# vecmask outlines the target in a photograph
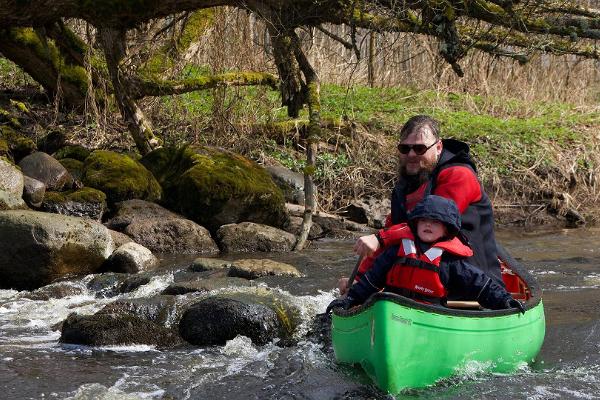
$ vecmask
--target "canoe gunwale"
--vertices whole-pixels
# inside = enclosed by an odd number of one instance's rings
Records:
[[[520,312],[514,308],[510,309],[492,310],[487,309],[481,310],[474,310],[449,308],[433,304],[424,304],[394,293],[386,292],[377,292],[371,296],[361,305],[349,310],[344,310],[341,308],[334,309],[334,314],[343,317],[349,317],[359,314],[369,308],[379,300],[387,300],[411,308],[422,310],[431,313],[453,316],[470,317],[474,318],[491,317],[497,317],[516,314]],[[498,245],[498,257],[509,265],[511,270],[521,278],[525,282],[530,293],[530,298],[523,303],[526,311],[534,308],[540,304],[542,298],[542,294],[540,286],[531,274],[519,263],[512,258],[505,249]]]

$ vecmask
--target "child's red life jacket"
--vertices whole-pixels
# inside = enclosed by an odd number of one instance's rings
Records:
[[[435,301],[447,297],[447,291],[441,281],[439,274],[439,267],[442,256],[445,251],[451,254],[462,257],[470,257],[473,253],[470,247],[464,244],[456,237],[450,240],[434,243],[424,254],[418,254],[412,232],[408,229],[403,229],[402,242],[397,253],[398,258],[388,273],[386,281],[386,290],[394,291],[418,299]]]

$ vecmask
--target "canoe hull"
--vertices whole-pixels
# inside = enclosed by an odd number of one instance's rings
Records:
[[[520,363],[533,361],[540,349],[545,335],[545,319],[541,299],[523,315],[512,311],[471,311],[451,312],[446,309],[436,312],[437,307],[424,305],[391,294],[377,293],[356,313],[334,313],[332,317],[332,342],[336,358],[340,363],[360,364],[367,373],[381,389],[391,393],[397,393],[403,389],[428,386],[443,378],[451,376],[457,369],[471,361],[490,363],[490,370],[500,372],[512,372]]]

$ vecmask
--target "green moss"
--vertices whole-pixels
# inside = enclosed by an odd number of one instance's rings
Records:
[[[80,189],[62,192],[46,192],[44,198],[44,202],[49,203],[63,203],[67,202],[90,203],[106,203],[106,195],[100,191],[89,187],[85,187]]]
[[[165,200],[169,207],[213,230],[217,229],[223,221],[216,216],[228,213],[227,207],[236,207],[231,210],[231,215],[238,213],[231,222],[239,222],[255,218],[259,222],[280,227],[286,220],[283,195],[280,190],[273,182],[269,174],[254,162],[239,155],[222,150],[208,147],[185,147],[183,148],[166,148],[155,150],[142,159],[142,163],[152,171],[163,187],[166,196]]]
[[[22,102],[16,101],[11,99],[10,101],[11,105],[15,108],[20,112],[27,114],[30,112],[26,105]]]
[[[73,177],[73,178],[80,181],[83,174],[84,164],[82,161],[76,159],[70,158],[62,158],[58,160],[62,166],[66,168]]]
[[[214,24],[215,14],[214,9],[203,9],[195,11],[191,14],[186,23],[183,31],[178,41],[178,48],[180,52],[186,50],[190,45],[204,34],[208,28]]]
[[[60,160],[60,159],[69,158],[81,161],[85,161],[86,158],[90,155],[91,151],[88,149],[80,145],[68,145],[61,148],[52,155],[57,159]]]
[[[0,139],[5,140],[8,146],[8,150],[14,159],[18,160],[27,155],[37,150],[37,146],[30,138],[26,137],[11,127],[9,126],[0,126]]]
[[[160,186],[152,174],[139,162],[125,155],[109,151],[98,150],[91,153],[85,161],[82,182],[87,186],[100,190],[106,194],[109,203],[113,203],[136,198],[151,201],[160,200],[162,193]]]

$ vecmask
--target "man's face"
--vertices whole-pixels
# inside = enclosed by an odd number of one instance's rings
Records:
[[[442,150],[442,142],[438,141],[435,145],[431,145],[436,142],[435,136],[426,126],[408,135],[400,144],[407,145],[420,145],[431,146],[424,154],[418,156],[412,148],[408,154],[399,153],[400,174],[403,176],[413,176],[425,174],[429,174],[435,167]]]

